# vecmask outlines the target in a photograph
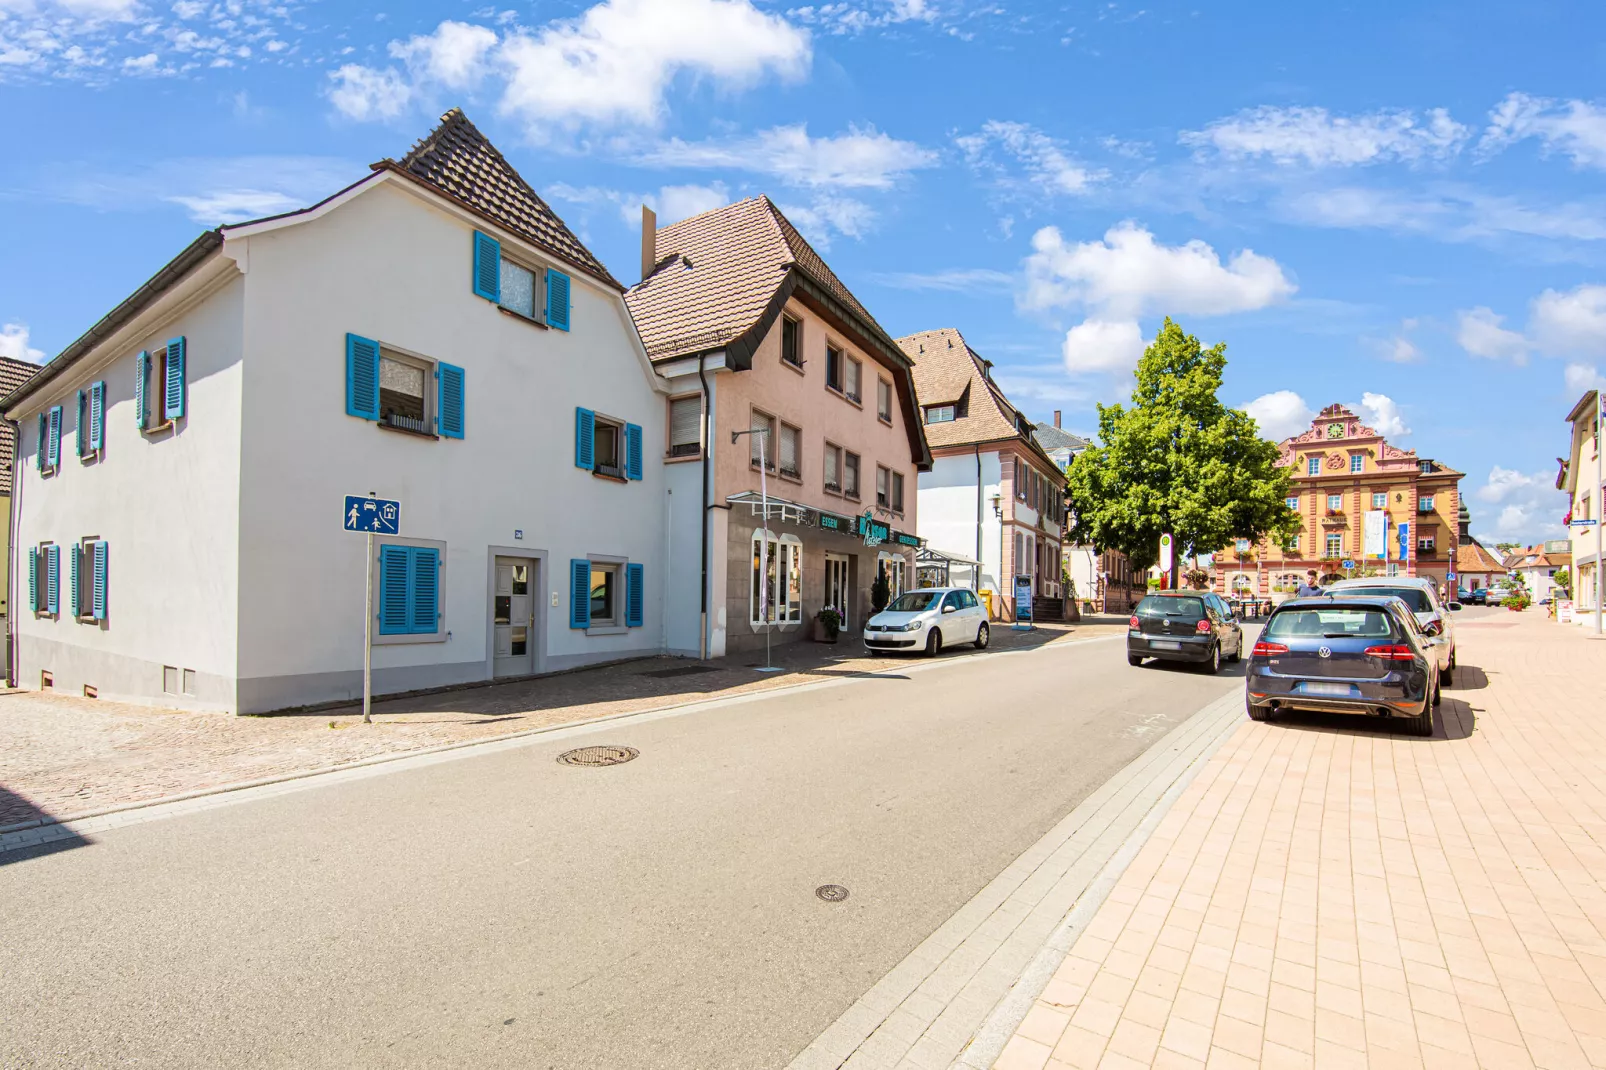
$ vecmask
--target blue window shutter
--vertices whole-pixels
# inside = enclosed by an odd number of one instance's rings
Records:
[[[643,476],[642,439],[642,429],[639,425],[625,424],[626,453],[626,470],[627,478],[631,480],[641,480]]]
[[[644,565],[632,563],[627,566],[626,573],[626,624],[630,627],[641,627],[644,621]]]
[[[589,471],[594,468],[594,450],[595,416],[594,411],[576,407],[576,441],[575,466]]]
[[[88,446],[90,451],[97,452],[104,448],[104,417],[106,384],[103,380],[92,384],[90,389],[89,408],[89,437]]]
[[[81,554],[79,545],[74,545],[69,550],[70,565],[69,604],[72,616],[76,617],[79,613],[83,603],[81,595],[80,560]]]
[[[75,438],[76,454],[80,458],[85,455],[87,448],[88,422],[88,396],[85,390],[80,389],[77,393],[77,422]]]
[[[41,607],[39,596],[40,591],[39,576],[40,555],[38,547],[29,547],[29,605],[33,611],[38,612]]]
[[[166,421],[185,417],[187,385],[186,370],[186,338],[181,336],[169,341],[166,348],[167,360],[165,381],[163,385],[163,414]]]
[[[566,331],[570,330],[570,277],[562,272],[549,268],[546,272],[547,295],[546,322],[550,327]]]
[[[147,388],[151,365],[150,353],[143,351],[138,354],[136,362],[135,400],[137,421],[137,427],[142,431],[148,429],[149,423]]]
[[[438,432],[441,436],[459,439],[464,438],[465,374],[462,368],[441,362],[437,368],[437,384],[438,388],[437,409]]]
[[[92,565],[93,576],[91,596],[91,613],[95,620],[106,620],[107,611],[108,543],[102,539],[92,543],[93,560]]]
[[[500,302],[500,250],[499,241],[475,230],[473,250],[473,293],[492,302]]]
[[[51,614],[59,614],[60,584],[59,553],[60,547],[52,543],[47,549],[46,590],[47,611]]]
[[[409,546],[384,545],[380,547],[379,568],[380,591],[377,612],[380,635],[403,634],[410,630],[408,589],[411,557]]]
[[[379,418],[379,345],[376,341],[348,333],[346,337],[347,414],[376,422]]]
[[[432,634],[437,631],[439,594],[438,583],[439,552],[436,548],[416,547],[411,550],[412,566],[410,609],[410,632],[421,634]]]
[[[48,432],[49,449],[48,454],[48,464],[52,467],[58,466],[60,462],[60,451],[63,416],[62,406],[52,406],[49,411]]]
[[[570,627],[574,629],[584,629],[590,627],[590,603],[591,565],[589,559],[571,559],[571,612]]]

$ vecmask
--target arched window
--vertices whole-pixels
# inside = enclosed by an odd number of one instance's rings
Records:
[[[752,581],[750,589],[750,621],[755,627],[766,623],[787,624],[800,622],[802,617],[802,545],[797,536],[789,534],[777,536],[774,532],[761,529],[754,532],[752,543]]]

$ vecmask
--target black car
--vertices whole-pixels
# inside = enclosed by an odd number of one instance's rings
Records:
[[[1439,670],[1436,655],[1409,607],[1397,597],[1350,593],[1344,598],[1322,597],[1298,598],[1283,603],[1273,612],[1252,651],[1246,673],[1246,707],[1253,720],[1268,721],[1282,710],[1295,709],[1404,718],[1415,735],[1432,735],[1432,708],[1440,702]]]
[[[1475,605],[1487,605],[1487,590],[1483,588],[1475,588],[1461,592],[1460,599],[1461,602]]]
[[[1197,591],[1157,592],[1143,598],[1130,617],[1127,638],[1128,663],[1136,667],[1146,658],[1202,664],[1211,674],[1218,672],[1223,660],[1237,662],[1243,654],[1243,633],[1236,616],[1225,601],[1213,593]]]

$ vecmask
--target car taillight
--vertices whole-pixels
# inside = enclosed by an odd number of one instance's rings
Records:
[[[1129,628],[1136,629],[1140,628],[1140,620],[1138,616],[1134,614],[1129,619]]]
[[[1376,657],[1382,660],[1401,661],[1413,661],[1415,657],[1414,652],[1411,647],[1404,645],[1392,644],[1368,647],[1363,651],[1366,656]]]
[[[1263,641],[1258,641],[1252,649],[1252,657],[1271,656],[1288,653],[1289,648],[1285,644]]]
[[[1207,618],[1199,620],[1196,624],[1196,633],[1201,634],[1205,634],[1209,633],[1211,629],[1211,623]]]
[[[1424,635],[1432,636],[1437,636],[1443,634],[1443,626],[1442,622],[1435,620],[1427,623],[1423,628]]]

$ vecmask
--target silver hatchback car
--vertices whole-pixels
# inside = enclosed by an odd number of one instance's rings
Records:
[[[1447,604],[1439,599],[1435,582],[1427,578],[1396,576],[1341,580],[1324,587],[1324,593],[1336,597],[1351,595],[1377,597],[1390,595],[1401,598],[1411,610],[1436,657],[1442,685],[1453,686],[1453,674],[1456,664],[1456,644],[1454,626],[1451,613],[1462,609],[1461,603],[1454,601]]]

